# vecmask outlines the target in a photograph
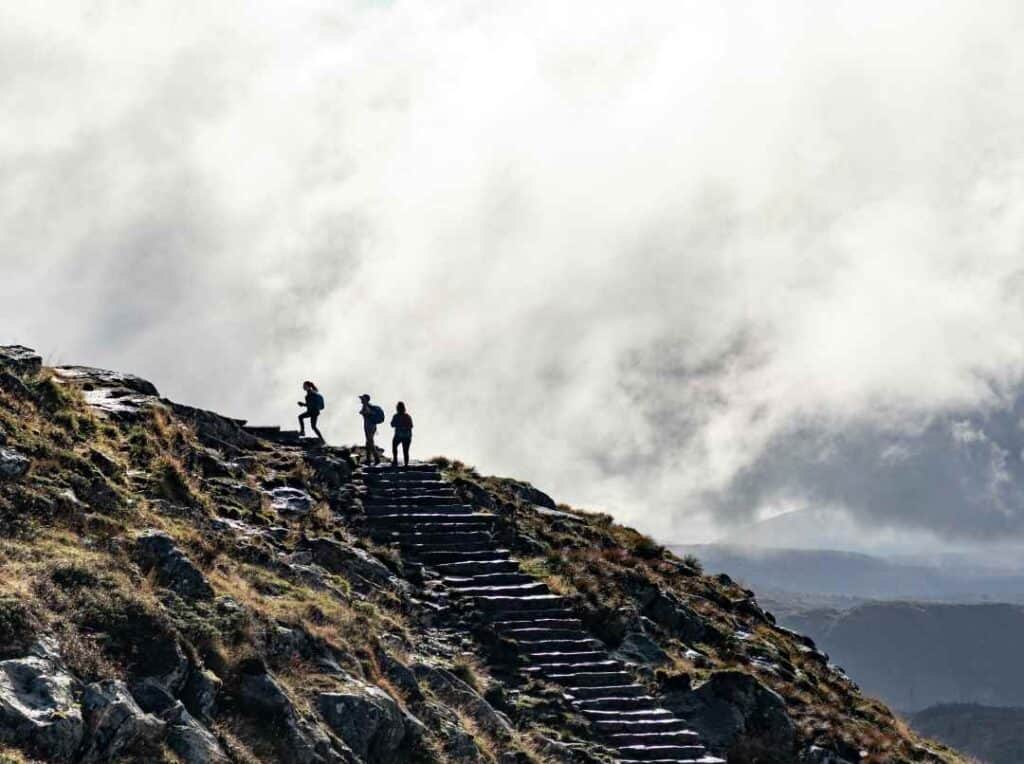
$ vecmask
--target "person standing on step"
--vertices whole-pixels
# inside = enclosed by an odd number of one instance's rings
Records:
[[[305,407],[306,411],[298,416],[300,436],[305,436],[304,420],[309,419],[311,427],[321,442],[326,442],[317,426],[318,417],[325,407],[324,397],[318,390],[317,386],[311,381],[307,380],[302,384],[305,392],[305,400],[297,402],[300,407]]]
[[[404,466],[408,467],[409,461],[409,451],[412,437],[413,421],[411,417],[406,411],[405,403],[400,401],[396,406],[396,412],[390,423],[394,431],[392,446],[393,454],[392,466],[398,468],[398,446],[402,445]]]
[[[364,393],[359,397],[362,404],[359,412],[363,419],[366,442],[366,464],[380,464],[380,459],[374,442],[377,426],[385,421],[385,415],[382,408],[372,403],[369,394]]]

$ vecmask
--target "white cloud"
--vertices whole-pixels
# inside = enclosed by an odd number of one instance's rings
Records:
[[[761,7],[748,3],[483,2],[364,4],[309,1],[289,4],[145,2],[84,15],[73,5],[0,10],[0,244],[5,332],[62,358],[138,369],[175,396],[262,419],[288,420],[297,380],[316,377],[328,393],[327,432],[354,440],[359,430],[349,398],[368,389],[385,401],[405,397],[418,423],[416,450],[462,456],[484,469],[528,477],[567,501],[607,506],[639,526],[683,541],[711,533],[712,510],[729,519],[799,496],[857,506],[867,498],[813,479],[813,461],[848,457],[842,434],[869,429],[868,448],[893,446],[881,433],[926,432],[929,416],[996,405],[1020,379],[1024,331],[1021,251],[1024,211],[1024,54],[1018,45],[1023,14],[1013,2],[779,3]],[[772,452],[803,428],[822,449],[795,466]],[[905,522],[952,534],[962,531],[922,512],[891,510]]]

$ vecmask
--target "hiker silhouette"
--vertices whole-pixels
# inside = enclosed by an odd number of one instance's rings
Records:
[[[325,406],[323,397],[319,392],[317,386],[311,381],[307,380],[302,384],[305,391],[305,400],[297,402],[300,407],[305,407],[306,411],[298,416],[300,436],[305,436],[305,420],[309,418],[310,426],[321,442],[326,442],[317,426],[318,417]]]
[[[370,395],[365,393],[359,396],[361,407],[359,412],[363,419],[365,437],[366,441],[365,446],[366,452],[365,463],[370,464],[380,464],[380,458],[374,442],[377,426],[385,420],[383,409],[371,403]]]
[[[396,406],[396,412],[391,421],[391,427],[395,429],[392,444],[392,451],[393,455],[392,466],[397,468],[398,458],[398,446],[402,445],[404,466],[408,467],[409,459],[409,451],[412,437],[413,421],[411,417],[406,411],[405,403],[400,401]]]

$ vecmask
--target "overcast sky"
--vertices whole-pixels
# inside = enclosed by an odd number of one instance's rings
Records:
[[[290,423],[303,378],[317,379],[328,399],[322,429],[336,443],[359,436],[356,395],[369,391],[389,407],[402,397],[416,420],[415,452],[456,456],[488,472],[520,476],[572,504],[605,509],[667,541],[700,542],[780,512],[805,507],[850,514],[859,527],[959,542],[1024,536],[1019,399],[1024,345],[1024,7],[1017,0],[858,2],[549,2],[205,2],[141,0],[137,2],[6,3],[0,14],[0,340],[34,345],[52,362],[82,362],[137,371],[172,397],[261,422]]]

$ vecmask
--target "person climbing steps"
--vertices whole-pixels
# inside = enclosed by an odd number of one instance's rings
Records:
[[[324,397],[318,390],[317,386],[311,381],[307,380],[302,384],[305,391],[305,400],[297,402],[300,407],[305,407],[306,411],[298,416],[300,436],[305,436],[305,420],[309,419],[311,428],[321,442],[326,442],[317,426],[318,417],[325,407]]]
[[[363,419],[366,442],[365,447],[366,453],[365,464],[380,464],[380,458],[374,442],[377,426],[385,421],[385,415],[382,408],[371,403],[370,395],[365,393],[359,396],[362,405],[359,412]]]
[[[393,468],[398,466],[398,446],[402,445],[404,466],[408,467],[409,461],[409,451],[412,437],[413,421],[411,417],[406,411],[405,403],[400,401],[396,406],[396,412],[391,421],[391,426],[395,430],[392,445],[393,458],[392,463]]]

